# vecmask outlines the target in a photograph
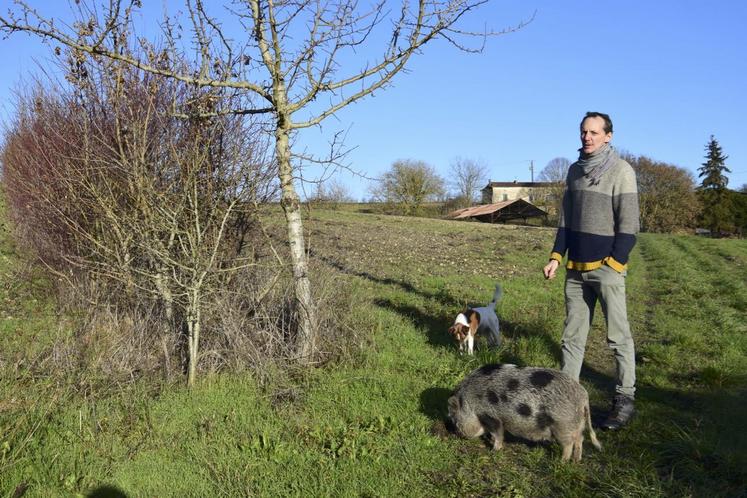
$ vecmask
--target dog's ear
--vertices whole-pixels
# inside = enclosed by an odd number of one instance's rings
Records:
[[[464,325],[460,324],[456,324],[454,325],[448,329],[449,334],[453,336],[456,340],[461,340],[463,335],[463,331]]]

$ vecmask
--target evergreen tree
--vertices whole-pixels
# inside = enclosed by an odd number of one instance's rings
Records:
[[[724,228],[728,228],[731,224],[730,198],[727,190],[728,180],[724,173],[731,173],[725,163],[728,156],[723,155],[722,148],[712,134],[706,147],[707,155],[705,156],[706,160],[699,169],[699,178],[703,179],[698,189],[700,193],[703,207],[702,216],[702,221],[711,231],[712,235],[718,236]]]

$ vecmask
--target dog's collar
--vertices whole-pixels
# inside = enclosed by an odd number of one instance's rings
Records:
[[[459,313],[461,314],[458,314],[455,320],[454,324],[461,324],[465,326],[469,327],[469,323],[467,321],[466,317],[463,313]]]

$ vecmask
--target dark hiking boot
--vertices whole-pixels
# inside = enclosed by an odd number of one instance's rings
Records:
[[[609,430],[616,430],[621,428],[627,424],[633,416],[635,412],[634,399],[628,396],[619,394],[615,396],[613,409],[612,410],[602,425],[602,428]]]

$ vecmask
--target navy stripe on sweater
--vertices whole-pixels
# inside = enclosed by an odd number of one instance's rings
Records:
[[[629,254],[636,242],[636,236],[632,234],[619,234],[615,236],[605,236],[572,231],[561,227],[558,232],[553,252],[563,254],[566,247],[569,260],[575,262],[598,262],[610,256],[623,265],[627,264]]]

